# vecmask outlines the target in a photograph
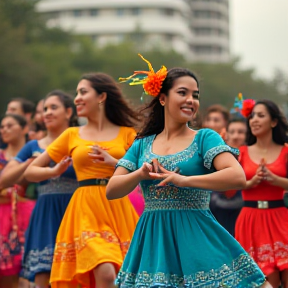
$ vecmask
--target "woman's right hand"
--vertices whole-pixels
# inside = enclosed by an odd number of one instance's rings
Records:
[[[53,167],[51,168],[53,172],[55,178],[56,177],[57,177],[64,173],[68,168],[71,164],[72,163],[72,159],[68,156],[64,156],[62,160]]]
[[[264,175],[263,166],[261,165],[260,164],[257,170],[256,169],[256,174],[251,179],[247,181],[246,189],[249,189],[254,187],[260,184],[263,180]]]
[[[149,163],[145,162],[144,162],[142,166],[139,170],[141,180],[140,181],[144,180],[148,180],[151,179],[150,174],[148,173],[153,172],[153,165]]]

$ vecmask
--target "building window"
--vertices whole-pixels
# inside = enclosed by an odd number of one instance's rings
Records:
[[[164,9],[166,8],[161,9],[160,7],[159,11],[161,15],[169,16],[173,16],[174,14],[174,10],[170,8],[168,8]]]
[[[166,8],[168,9],[164,9],[164,11],[163,9],[164,15],[169,16],[173,16],[174,14],[174,10],[172,9]]]
[[[90,16],[97,16],[99,11],[97,10],[99,9],[91,9],[90,12]]]
[[[137,7],[136,9],[136,7],[131,9],[131,14],[134,15],[140,15],[141,13],[141,9]]]
[[[80,10],[73,10],[73,16],[76,17],[81,17],[82,15],[82,11]]]
[[[201,36],[207,35],[211,35],[211,28],[205,27],[198,27],[200,28],[195,28],[194,31],[195,34]]]
[[[123,16],[124,14],[124,9],[123,8],[120,8],[116,9],[116,12],[117,16]]]
[[[197,10],[193,12],[195,13],[194,14],[195,18],[199,18],[214,19],[222,19],[224,18],[224,14],[223,16],[220,12],[215,11],[201,10]]]

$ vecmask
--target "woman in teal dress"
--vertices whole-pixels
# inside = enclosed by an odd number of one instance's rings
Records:
[[[188,69],[174,68],[169,70],[163,81],[158,81],[164,72],[161,70],[147,77],[143,85],[145,92],[155,97],[148,106],[150,110],[148,121],[124,157],[118,162],[118,166],[107,187],[107,199],[114,199],[122,197],[134,189],[139,181],[145,198],[145,209],[137,225],[130,248],[117,278],[117,285],[124,288],[145,287],[170,287],[215,288],[219,287],[236,288],[271,287],[257,265],[237,242],[215,219],[209,209],[210,191],[225,191],[231,189],[242,189],[245,184],[244,172],[233,155],[238,154],[238,150],[228,147],[217,133],[209,129],[204,129],[197,132],[189,128],[187,123],[192,120],[199,108],[199,84],[197,78]],[[159,89],[155,89],[156,81],[160,82]]]

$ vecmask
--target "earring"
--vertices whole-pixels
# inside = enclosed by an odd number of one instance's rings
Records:
[[[104,102],[102,101],[101,101],[97,104],[100,105]]]
[[[160,101],[160,103],[163,107],[165,104],[165,102],[164,101]]]

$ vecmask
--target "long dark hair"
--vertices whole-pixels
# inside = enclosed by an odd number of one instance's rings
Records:
[[[277,105],[273,102],[269,100],[261,100],[257,101],[254,107],[261,104],[265,106],[272,120],[277,120],[277,122],[276,126],[272,128],[272,138],[274,142],[280,145],[284,145],[287,141],[288,129],[288,125],[287,121],[285,117]],[[247,129],[247,145],[249,146],[255,144],[257,139],[256,138],[252,133],[250,128],[249,121],[253,116],[253,111],[249,117],[248,116]]]
[[[106,92],[107,97],[104,103],[106,116],[109,120],[116,125],[120,126],[133,127],[138,120],[138,114],[130,107],[128,103],[123,96],[121,91],[119,87],[112,77],[104,73],[92,73],[90,74],[86,74],[82,76],[81,80],[86,80],[90,82],[94,90],[99,94]]]
[[[79,126],[79,124],[77,114],[75,108],[74,101],[72,96],[60,90],[53,90],[47,94],[44,100],[44,103],[49,98],[53,96],[57,96],[59,100],[63,105],[66,109],[71,108],[72,110],[72,114],[69,120],[69,127],[74,127]]]
[[[163,82],[162,87],[158,96],[156,97],[145,107],[142,110],[146,115],[147,120],[144,126],[136,138],[141,138],[147,136],[161,133],[164,128],[164,108],[159,101],[159,97],[162,93],[168,96],[169,91],[173,86],[175,80],[181,77],[185,76],[189,76],[193,78],[197,83],[199,89],[199,82],[197,78],[194,73],[189,70],[185,68],[173,68],[168,71],[167,76]]]

